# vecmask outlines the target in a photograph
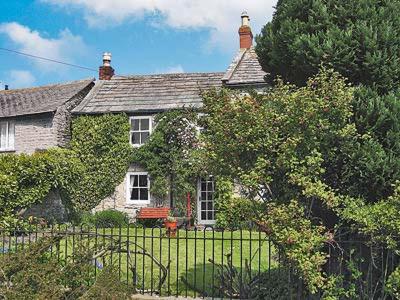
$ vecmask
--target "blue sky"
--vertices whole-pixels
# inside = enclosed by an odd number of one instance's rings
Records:
[[[101,54],[106,51],[112,52],[112,64],[118,75],[137,74],[191,72],[224,71],[238,49],[238,30],[241,12],[245,10],[249,13],[254,34],[259,32],[263,24],[270,20],[276,0],[123,0],[0,0],[2,13],[0,17],[0,47],[20,51],[97,69],[101,62]],[[27,87],[97,76],[97,72],[77,69],[41,61],[6,52],[0,50],[0,88],[7,84],[12,88]]]

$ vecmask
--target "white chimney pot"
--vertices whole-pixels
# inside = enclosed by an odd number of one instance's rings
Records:
[[[245,10],[241,15],[242,21],[242,26],[250,26],[250,19],[248,14]]]
[[[103,66],[110,66],[111,60],[111,53],[107,52],[106,52],[104,53],[103,54]]]

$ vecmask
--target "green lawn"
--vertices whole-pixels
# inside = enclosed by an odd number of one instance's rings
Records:
[[[165,266],[169,266],[168,276],[161,290],[162,295],[175,294],[193,296],[198,291],[205,291],[207,295],[213,294],[213,288],[218,282],[217,270],[208,260],[213,259],[216,263],[227,262],[227,254],[231,253],[233,265],[238,268],[240,275],[240,270],[244,270],[246,259],[249,263],[253,274],[277,267],[275,262],[274,249],[270,249],[264,235],[257,232],[241,231],[230,232],[194,231],[180,230],[175,238],[167,236],[165,230],[155,229],[130,228],[121,230],[117,229],[98,229],[97,239],[92,236],[89,241],[87,234],[70,236],[62,241],[57,252],[54,248],[53,253],[61,258],[70,255],[80,239],[91,244],[99,247],[108,241],[108,237],[112,235],[118,245],[120,240],[126,249],[126,241],[130,242],[130,251],[141,251],[142,247]],[[157,290],[161,271],[159,267],[148,257],[141,254],[131,256],[132,265],[136,266],[137,280],[137,288],[141,290]],[[132,272],[128,268],[128,258],[126,254],[115,253],[106,257],[106,261],[98,261],[102,263],[110,263],[118,267],[120,279],[132,284],[133,280]],[[117,238],[121,232],[121,239]]]

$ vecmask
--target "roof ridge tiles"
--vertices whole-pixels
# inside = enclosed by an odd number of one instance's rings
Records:
[[[93,81],[96,79],[93,77],[83,79],[70,81],[60,83],[56,83],[40,86],[24,88],[18,88],[6,90],[0,90],[0,94],[9,94],[15,92],[24,92],[24,91],[28,92],[43,89],[50,89],[50,88],[66,86],[76,84],[83,83],[87,81]]]

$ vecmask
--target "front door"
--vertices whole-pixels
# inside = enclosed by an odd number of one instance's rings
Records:
[[[198,217],[198,223],[205,225],[211,225],[215,223],[215,214],[214,201],[215,185],[215,181],[213,176],[199,178],[198,187],[198,203],[197,207]]]

